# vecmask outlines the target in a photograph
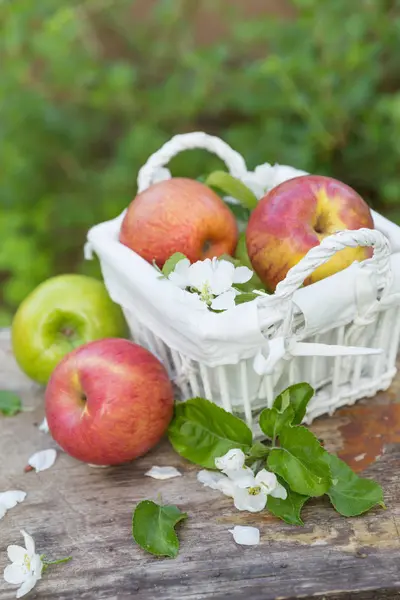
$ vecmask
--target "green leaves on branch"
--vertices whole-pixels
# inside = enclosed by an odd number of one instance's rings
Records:
[[[291,386],[284,390],[275,400],[273,405],[278,411],[282,412],[290,406],[293,409],[294,415],[292,422],[293,426],[299,424],[303,421],[306,411],[307,406],[314,394],[313,388],[307,383],[300,383]]]
[[[253,192],[243,183],[228,173],[223,171],[215,171],[206,178],[205,183],[208,187],[216,188],[226,195],[234,198],[240,202],[242,206],[252,211],[257,205],[257,199]]]
[[[183,457],[203,467],[213,469],[215,468],[215,458],[222,456],[231,449],[240,448],[245,453],[249,452],[252,445],[252,432],[242,420],[227,412],[210,401],[200,398],[195,398],[176,405],[175,415],[168,432],[170,441],[175,450]]]
[[[293,525],[302,525],[301,510],[309,498],[327,494],[336,510],[345,517],[360,515],[376,505],[384,507],[382,488],[374,481],[358,477],[342,460],[326,451],[311,431],[300,425],[306,413],[307,406],[313,395],[313,389],[306,383],[299,383],[284,390],[276,399],[272,407],[261,412],[259,419],[260,428],[269,441],[264,443],[253,441],[251,431],[243,421],[205,399],[195,398],[177,405],[175,416],[169,428],[169,438],[175,450],[185,458],[205,468],[215,469],[215,458],[222,456],[231,449],[240,448],[246,455],[246,463],[256,471],[265,467],[276,474],[280,483],[286,487],[288,494],[285,500],[268,496],[267,509],[276,516]]]
[[[304,505],[309,499],[310,497],[305,495],[301,495],[291,490],[287,483],[285,481],[278,477],[281,484],[284,485],[287,490],[288,494],[285,500],[268,496],[267,505],[268,510],[275,516],[280,518],[290,525],[302,525],[304,524],[301,518],[301,511]]]
[[[381,486],[372,480],[359,477],[352,471],[350,467],[336,456],[326,452],[324,458],[330,469],[333,482],[327,493],[335,509],[342,515],[348,517],[357,516],[371,509],[373,506],[378,505],[384,508],[383,493]]]
[[[179,541],[175,531],[175,526],[181,521],[187,518],[187,514],[182,512],[175,505],[159,505],[150,500],[146,500],[139,503],[134,512],[132,522],[132,535],[137,544],[150,553],[157,556],[166,556],[174,558],[178,555],[179,547]]]
[[[269,469],[282,477],[289,485],[292,490],[300,494],[317,497],[327,493],[332,483],[329,466],[325,459],[326,451],[322,448],[317,439],[309,430],[303,427],[297,427],[285,426],[279,436],[280,448],[272,449],[268,457],[267,464]]]
[[[260,427],[267,437],[271,439],[274,442],[284,427],[292,423],[294,416],[294,409],[289,405],[283,412],[279,412],[275,407],[263,410],[259,418]]]
[[[13,392],[5,390],[0,390],[0,413],[6,416],[13,416],[20,412],[22,408],[21,400],[18,395]]]

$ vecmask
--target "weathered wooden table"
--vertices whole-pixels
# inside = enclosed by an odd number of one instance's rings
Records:
[[[0,333],[0,387],[18,391],[23,399],[25,412],[10,418],[0,417],[0,490],[21,489],[28,493],[24,503],[11,510],[0,523],[0,570],[7,564],[6,545],[22,542],[19,531],[22,527],[34,536],[38,550],[53,559],[73,554],[73,562],[50,569],[31,594],[38,599],[76,600],[80,599],[195,600],[210,598],[265,600],[292,598],[356,599],[360,600],[400,598],[400,429],[399,376],[389,391],[338,412],[331,418],[320,418],[312,427],[330,450],[335,450],[356,469],[376,478],[384,487],[387,510],[376,509],[359,518],[343,519],[323,500],[311,502],[303,511],[305,528],[292,527],[266,514],[240,513],[233,508],[231,500],[201,486],[196,479],[197,468],[174,453],[166,442],[142,459],[118,468],[94,469],[61,453],[50,470],[38,474],[24,472],[28,457],[35,451],[54,446],[49,436],[40,432],[37,427],[43,417],[43,390],[26,379],[17,368],[12,356],[8,332]],[[156,499],[160,492],[165,503],[174,503],[190,515],[180,528],[181,551],[177,559],[158,559],[144,553],[133,541],[131,535],[131,512],[139,500]],[[228,529],[236,524],[253,524],[261,529],[261,544],[256,547],[237,547]],[[161,482],[142,476],[154,464],[176,466],[184,473],[183,477]],[[15,598],[15,588],[0,581],[0,600]]]

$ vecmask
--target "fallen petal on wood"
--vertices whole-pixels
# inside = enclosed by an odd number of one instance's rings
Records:
[[[174,467],[168,466],[161,467],[157,466],[153,466],[150,470],[145,473],[145,475],[159,480],[164,480],[168,479],[182,476],[182,473]]]
[[[28,465],[35,469],[36,472],[38,472],[46,470],[53,466],[57,456],[57,451],[53,449],[50,449],[37,452],[30,457],[28,461]]]
[[[258,545],[260,541],[260,533],[258,528],[249,526],[236,526],[228,531],[232,534],[235,542],[240,545]]]

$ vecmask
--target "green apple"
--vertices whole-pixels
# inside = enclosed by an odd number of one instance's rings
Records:
[[[247,252],[246,237],[245,232],[241,232],[239,236],[238,243],[236,247],[235,254],[235,258],[239,260],[241,265],[245,266],[252,270],[254,273],[253,277],[245,284],[246,288],[246,292],[254,289],[266,291],[264,285],[261,280],[255,272]]]
[[[67,274],[51,278],[39,285],[21,304],[15,315],[12,325],[12,344],[15,357],[21,369],[31,378],[41,384],[46,384],[55,367],[66,354],[75,348],[88,342],[104,338],[126,337],[127,327],[120,307],[111,300],[103,283],[96,279],[78,274]]]

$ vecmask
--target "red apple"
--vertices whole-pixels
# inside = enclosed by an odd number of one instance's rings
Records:
[[[312,247],[319,245],[322,239],[340,230],[351,229],[374,228],[372,216],[368,206],[358,193],[344,183],[329,177],[305,175],[287,181],[277,186],[262,198],[251,215],[246,233],[248,254],[254,269],[268,289],[274,290],[279,282],[284,279],[289,269],[298,263]],[[361,261],[371,256],[373,252],[369,247],[345,248],[327,262],[316,269],[310,277],[305,281],[305,285],[318,281],[347,267],[355,261]]]
[[[191,262],[225,254],[232,254],[236,246],[238,235],[237,226],[234,216],[218,195],[205,185],[197,181],[183,178],[173,178],[155,184],[138,195],[129,206],[120,229],[120,242],[129,247],[149,262],[155,260],[160,269],[172,254],[180,252],[186,255]]]
[[[165,368],[149,351],[127,340],[108,338],[83,345],[66,355],[53,372],[47,387],[45,397],[46,415],[50,431],[56,442],[70,455],[82,461],[97,465],[115,465],[134,459],[144,454],[158,442],[164,433],[173,415],[173,390]]]

